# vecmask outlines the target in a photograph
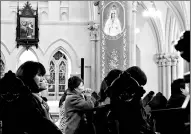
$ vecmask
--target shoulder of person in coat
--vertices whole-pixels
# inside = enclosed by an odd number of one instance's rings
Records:
[[[70,105],[71,106],[75,109],[81,110],[85,110],[92,109],[94,106],[94,104],[92,100],[91,101],[91,96],[88,96],[84,97],[80,94],[78,93],[68,92],[67,95],[65,102],[65,105],[66,107]]]

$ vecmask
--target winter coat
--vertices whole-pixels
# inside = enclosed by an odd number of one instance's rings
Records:
[[[91,96],[86,96],[84,97],[79,93],[75,91],[72,91],[71,93],[70,89],[67,93],[66,99],[65,102],[65,109],[66,119],[66,123],[65,134],[75,134],[79,133],[77,132],[79,128],[80,122],[83,116],[84,112],[84,110],[88,110],[93,108],[94,106],[94,101],[93,101]]]
[[[173,94],[175,95],[171,95],[171,96],[167,103],[167,108],[174,108],[181,107],[186,97],[185,95],[181,94]]]
[[[0,120],[2,123],[2,133],[5,134],[62,134],[58,127],[48,118],[42,103],[37,96],[36,96],[32,93],[28,87],[26,87],[20,79],[16,77],[14,73],[12,73],[8,72],[0,81],[0,88],[1,86],[0,95]]]

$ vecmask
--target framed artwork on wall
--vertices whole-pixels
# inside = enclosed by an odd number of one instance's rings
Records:
[[[38,7],[37,5],[37,10],[33,10],[29,2],[27,2],[24,7],[24,8],[20,10],[18,7],[17,12],[17,24],[16,33],[17,49],[20,46],[26,47],[26,49],[28,49],[33,46],[37,46],[35,47],[38,48],[39,36],[38,19]]]
[[[33,17],[29,18],[25,17],[20,17],[20,39],[35,39],[35,18]]]

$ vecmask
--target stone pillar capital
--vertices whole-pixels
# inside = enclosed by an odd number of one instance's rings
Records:
[[[172,65],[176,65],[178,61],[179,57],[177,54],[167,53],[157,53],[159,54],[155,54],[155,61],[157,64],[161,64],[162,66],[165,65],[169,66]]]
[[[163,56],[166,61],[166,65],[169,66],[171,65],[171,55],[169,54],[164,54],[164,56]]]
[[[157,66],[162,66],[166,63],[163,63],[167,61],[164,61],[164,54],[160,53],[156,54],[155,54],[154,58],[155,62],[159,65]]]
[[[99,33],[99,24],[93,23],[95,22],[91,22],[88,24],[88,28],[90,31],[90,36],[92,41],[98,41]]]
[[[177,64],[179,57],[177,54],[172,54],[171,57],[173,67],[174,66]]]
[[[162,65],[163,66],[165,66],[167,61],[166,59],[161,59]]]

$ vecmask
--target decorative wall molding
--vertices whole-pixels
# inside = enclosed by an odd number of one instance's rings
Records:
[[[41,20],[39,23],[39,25],[72,25],[83,26],[87,26],[90,22],[89,21],[79,22],[73,22],[67,21],[69,22],[57,21],[51,21],[47,20],[45,21]],[[1,20],[1,24],[16,24],[16,21],[14,20]]]
[[[186,29],[186,24],[185,19],[187,19],[183,17],[185,16],[181,14],[179,10],[181,9],[177,9],[177,7],[170,1],[165,1],[166,5],[170,8],[176,17],[179,23],[179,24],[181,31],[187,30]]]
[[[12,51],[9,51],[8,47],[4,44],[5,43],[1,41],[1,48],[3,46],[10,56],[11,52]],[[2,49],[1,50],[2,52]]]
[[[68,21],[69,19],[69,8],[67,7],[60,7],[60,20],[63,21]],[[64,16],[66,20],[63,20],[63,18]]]
[[[90,36],[91,40],[98,41],[99,39],[99,27],[100,29],[99,24],[93,23],[95,22],[91,22],[88,24],[88,28],[90,31]]]
[[[162,66],[170,65],[176,65],[178,61],[179,57],[178,54],[174,53],[158,53],[160,54],[156,54],[155,57],[155,63],[157,63],[159,67],[160,65],[161,67],[161,62],[162,64]]]

